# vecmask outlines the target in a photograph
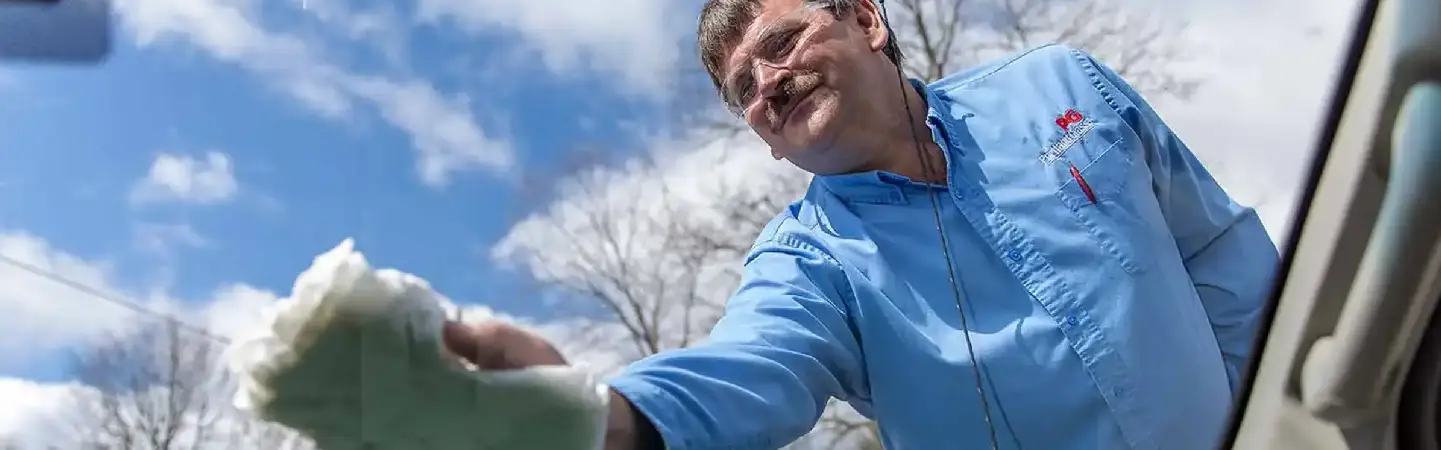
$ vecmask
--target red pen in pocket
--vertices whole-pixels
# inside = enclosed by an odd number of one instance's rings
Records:
[[[1086,196],[1092,204],[1096,204],[1097,200],[1092,189],[1081,174],[1078,168],[1074,164],[1070,164],[1070,173]]]

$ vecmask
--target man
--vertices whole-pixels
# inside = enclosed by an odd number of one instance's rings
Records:
[[[1234,203],[1151,108],[1116,74],[1083,52],[1051,45],[927,85],[899,78],[900,54],[875,0],[710,0],[701,15],[698,48],[722,98],[770,147],[772,154],[817,175],[808,193],[766,226],[746,260],[746,274],[706,345],[647,357],[610,382],[614,396],[607,444],[613,449],[768,449],[782,446],[810,431],[831,396],[878,420],[887,449],[1211,449],[1223,429],[1278,257],[1255,212]],[[494,369],[565,363],[547,342],[498,323],[469,328],[450,324],[446,336],[452,350]]]

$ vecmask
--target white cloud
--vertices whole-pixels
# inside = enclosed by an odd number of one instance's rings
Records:
[[[1197,56],[1196,70],[1213,75],[1189,103],[1161,102],[1157,107],[1237,198],[1247,202],[1266,200],[1260,208],[1269,227],[1279,240],[1297,195],[1338,60],[1352,5],[1340,0],[1318,3],[1293,0],[1195,2],[1178,3],[1172,10],[1188,18],[1197,41],[1208,44]],[[278,34],[257,29],[242,13],[243,8],[214,0],[126,0],[131,26],[152,36],[192,39],[201,49],[270,78],[317,110],[342,114],[358,102],[373,105],[392,125],[410,130],[416,147],[426,157],[437,161],[433,170],[419,169],[431,182],[442,182],[451,165],[493,168],[510,162],[502,144],[481,133],[462,102],[445,97],[423,82],[347,75],[308,53],[307,47]],[[637,165],[616,172],[607,188],[569,192],[540,214],[519,223],[495,251],[495,258],[507,259],[560,242],[546,230],[574,230],[578,207],[594,201],[631,204],[660,193],[649,187],[662,180],[689,206],[702,205],[717,186],[755,179],[758,173],[792,170],[785,163],[771,161],[756,140],[745,138],[727,145],[711,145],[688,152],[674,152],[675,147],[696,147],[686,140],[654,142],[658,169]],[[13,313],[0,316],[0,329],[31,337],[25,345],[0,343],[0,353],[9,358],[33,358],[60,347],[103,336],[106,330],[124,330],[138,316],[25,273],[0,265],[0,306]],[[276,293],[241,284],[223,286],[198,307],[184,308],[161,296],[152,296],[147,303],[233,336],[254,324],[263,306],[275,301]],[[87,260],[58,250],[33,235],[14,232],[0,234],[0,252],[93,286],[121,293],[105,261]],[[624,337],[616,324],[579,319],[542,323],[515,319],[558,341],[573,359],[599,367],[612,367],[634,355],[613,346],[598,352],[592,342],[613,342]],[[31,428],[69,387],[0,378],[0,396],[16,400],[0,409],[0,433]],[[506,25],[544,30],[575,19],[547,18],[537,12],[548,5],[491,5],[475,0],[467,11],[449,11],[460,3],[432,5],[433,13],[470,17],[490,8],[525,19]],[[610,42],[629,42],[617,25],[595,24],[609,12],[591,12],[597,15],[579,25],[600,27],[584,33],[610,33]],[[556,44],[564,57],[591,51],[583,44]],[[483,307],[467,307],[467,318],[474,319],[491,313]],[[482,25],[500,18],[466,18]],[[531,271],[566,268],[522,266]],[[300,69],[319,67],[315,74]]]
[[[408,7],[401,3],[381,2],[364,6],[357,5],[355,1],[339,0],[303,0],[294,2],[292,6],[299,7],[302,12],[310,15],[327,29],[347,44],[358,41],[367,43],[390,63],[397,66],[403,66],[407,53],[409,42],[409,26],[402,11]]]
[[[1206,53],[1194,55],[1194,69],[1212,75],[1191,101],[1160,101],[1156,107],[1208,165],[1233,196],[1243,203],[1257,204],[1274,240],[1283,244],[1291,210],[1314,151],[1310,146],[1325,105],[1352,11],[1340,0],[1298,8],[1299,0],[1273,0],[1263,9],[1253,3],[1199,4],[1183,10],[1193,24],[1194,37],[1209,44]],[[732,141],[655,141],[641,159],[617,169],[585,174],[603,184],[568,185],[553,203],[514,225],[490,253],[496,263],[516,265],[527,275],[542,281],[585,279],[587,271],[608,252],[623,252],[630,271],[678,275],[659,255],[677,253],[664,242],[643,240],[656,233],[646,227],[713,216],[724,189],[744,188],[767,189],[755,181],[777,176],[801,176],[789,164],[771,160],[763,144],[748,135]],[[1279,18],[1300,19],[1301,27],[1277,27]],[[624,342],[624,335],[612,329],[609,342]],[[639,217],[641,221],[613,220],[617,217]],[[1295,9],[1310,9],[1311,13],[1297,15]],[[609,224],[597,229],[597,217]]]
[[[405,32],[400,10],[404,7],[398,4],[382,3],[365,8],[356,6],[353,2],[347,2],[339,0],[296,0],[292,6],[299,7],[301,11],[309,14],[319,21],[327,24],[340,35],[348,38],[394,40],[402,39]]]
[[[226,202],[234,197],[239,189],[229,156],[218,151],[208,151],[202,159],[191,155],[169,154],[157,155],[146,176],[135,185],[131,192],[131,202],[142,203],[169,201],[198,204],[216,204]]]
[[[429,186],[443,187],[456,172],[479,169],[503,174],[513,166],[513,151],[508,143],[482,130],[467,103],[441,93],[428,82],[409,75],[369,74],[347,69],[329,60],[318,50],[323,46],[309,43],[299,35],[264,26],[254,6],[243,0],[116,0],[115,9],[123,24],[141,46],[163,43],[181,44],[200,51],[217,60],[247,70],[325,118],[339,120],[348,116],[357,105],[371,108],[394,128],[410,136],[417,155],[416,171]],[[380,26],[335,31],[339,33],[368,33]],[[360,23],[344,22],[343,27],[361,27]],[[341,24],[335,19],[325,23]]]
[[[786,163],[773,161],[761,141],[748,134],[732,139],[716,140],[688,136],[675,139],[652,139],[647,153],[619,168],[598,168],[562,182],[560,197],[541,212],[518,222],[492,249],[491,256],[499,261],[527,261],[522,255],[542,250],[562,250],[549,246],[574,244],[568,236],[595,239],[599,237],[584,234],[593,229],[597,207],[606,215],[645,218],[668,215],[682,210],[687,215],[696,215],[713,205],[722,190],[748,185],[745,181],[777,176],[806,176]],[[634,223],[617,223],[614,231],[642,239],[661,230],[645,228],[664,226],[663,221],[646,221]],[[659,249],[644,246],[655,243],[625,241],[624,245],[640,246],[630,252],[637,257]],[[531,271],[561,270],[555,276],[567,276],[563,267],[547,268],[532,266]]]
[[[0,398],[6,399],[3,407],[0,407],[0,444],[16,444],[23,448],[31,448],[40,444],[39,439],[47,435],[59,436],[65,431],[54,426],[54,422],[64,414],[64,407],[80,387],[72,384],[50,383],[39,383],[15,378],[0,378]]]
[[[201,234],[189,224],[183,223],[136,223],[132,229],[132,239],[138,250],[156,255],[165,256],[169,255],[179,248],[202,248],[212,245],[212,241],[207,237]]]
[[[63,362],[69,350],[135,331],[141,323],[160,319],[153,315],[139,312],[10,264],[0,264],[0,311],[0,330],[27,338],[0,341],[0,358],[12,367]],[[247,317],[246,312],[276,297],[262,290],[242,285],[225,286],[200,305],[214,305],[214,309],[197,308],[163,295],[136,295],[118,284],[109,263],[102,260],[87,259],[55,248],[43,238],[21,231],[0,231],[0,254],[40,271],[104,294],[130,300],[144,309],[179,318],[184,323],[213,326],[218,334],[235,331]],[[14,438],[26,443],[54,443],[55,439],[66,434],[55,421],[74,395],[87,395],[87,389],[70,383],[38,383],[21,379],[0,377],[0,398],[8,399],[0,408],[0,440]]]
[[[196,318],[195,323],[218,335],[228,337],[237,336],[251,329],[262,321],[262,315],[265,308],[279,300],[280,296],[274,292],[248,285],[239,283],[221,286],[212,296],[212,300],[202,304],[189,315]]]
[[[160,320],[156,316],[139,313],[7,264],[0,264],[0,311],[0,329],[27,339],[0,341],[0,358],[12,364],[51,363],[66,350],[136,331],[143,321]],[[91,289],[128,299],[151,311],[172,317],[224,339],[245,334],[261,323],[264,311],[281,297],[275,292],[240,283],[221,285],[205,301],[187,302],[160,293],[138,297],[117,284],[107,262],[85,259],[52,247],[46,240],[22,231],[0,232],[0,254]],[[75,396],[91,395],[91,388],[69,383],[42,383],[0,376],[0,398],[8,399],[0,407],[0,445],[13,438],[23,444],[63,445],[56,441],[68,435],[58,422]],[[545,323],[497,314],[480,305],[459,306],[447,303],[444,307],[452,312],[462,307],[467,322],[490,318],[518,323],[554,340],[563,351],[586,347],[577,343],[598,333],[613,332],[613,328],[591,326],[583,318]],[[621,358],[592,352],[574,353],[573,362],[603,369],[616,368]]]
[[[509,145],[490,138],[474,125],[474,119],[464,98],[447,98],[425,83],[415,80],[397,82],[389,79],[370,77],[351,77],[346,84],[353,94],[377,104],[383,117],[400,128],[415,131],[410,134],[413,146],[419,153],[416,169],[422,180],[433,186],[440,186],[448,183],[452,174],[466,169],[509,168],[513,162]]]
[[[1284,243],[1293,206],[1313,152],[1311,144],[1324,109],[1352,13],[1350,2],[1331,0],[1320,3],[1291,0],[1269,0],[1262,5],[1238,0],[1205,3],[1198,0],[1174,11],[1192,24],[1190,35],[1208,51],[1193,55],[1194,62],[1184,69],[1210,76],[1190,101],[1157,101],[1157,109],[1204,160],[1231,194],[1243,203],[1256,204],[1275,242]],[[645,225],[691,220],[712,214],[724,188],[744,186],[772,176],[798,176],[788,163],[771,161],[763,144],[748,136],[730,142],[709,144],[681,141],[656,141],[642,157],[654,159],[655,165],[640,160],[616,170],[605,170],[604,184],[564,190],[556,201],[515,225],[491,251],[494,261],[517,265],[527,275],[542,281],[584,279],[599,253],[624,252],[631,271],[677,274],[659,255],[678,252],[659,241],[633,242],[652,234]],[[578,349],[606,357],[631,356],[612,352],[627,338],[617,323],[599,324],[609,334],[603,344]],[[597,210],[605,221],[616,217],[669,217],[659,221],[614,224],[596,229]]]
[[[163,317],[176,317],[184,323],[216,327],[224,332],[235,329],[232,322],[248,316],[238,313],[239,305],[253,305],[276,296],[259,289],[240,284],[224,286],[199,305],[216,305],[227,312],[220,314],[171,297],[162,292],[138,293],[117,280],[110,262],[100,259],[88,259],[56,248],[43,238],[23,231],[0,230],[0,255],[21,265],[0,264],[0,311],[0,328],[28,339],[0,341],[0,358],[20,366],[56,356],[57,352],[131,332],[144,321],[159,320]],[[144,311],[137,311],[127,304],[137,306]]]
[[[670,0],[624,0],[602,1],[541,0],[519,1],[497,0],[418,0],[417,16],[422,21],[435,24],[453,24],[475,35],[511,34],[520,37],[526,49],[536,52],[547,67],[559,74],[581,69],[595,69],[616,77],[616,87],[626,91],[661,98],[668,96],[673,77],[685,46],[679,45],[694,23],[693,12],[697,10],[693,2]]]
[[[123,330],[130,322],[132,313],[119,306],[110,304],[8,264],[0,264],[0,306],[7,314],[0,314],[0,328],[14,335],[28,338],[0,341],[0,352],[9,361],[24,362],[70,346]],[[26,232],[0,232],[0,254],[32,267],[90,286],[113,288],[113,278],[108,262],[89,260],[55,249],[45,240]]]
[[[662,234],[669,220],[716,220],[718,199],[739,189],[762,188],[768,185],[756,181],[779,177],[808,177],[791,165],[773,160],[761,141],[748,134],[721,140],[688,136],[672,139],[653,139],[644,155],[618,168],[597,168],[563,181],[558,199],[541,211],[519,222],[492,248],[490,256],[500,264],[520,264],[532,274],[545,274],[546,279],[576,276],[575,271],[588,268],[582,260],[589,253],[606,251],[586,247],[604,245],[593,242],[604,234],[626,248],[624,258],[643,258],[664,253],[664,243],[646,239]],[[562,258],[540,260],[531,258],[542,254]]]
[[[617,361],[637,358],[653,352],[702,342],[736,283],[737,262],[755,234],[776,212],[768,210],[758,217],[752,212],[785,191],[803,189],[807,175],[787,164],[775,163],[759,140],[749,135],[725,140],[701,139],[695,136],[651,140],[651,150],[642,158],[620,167],[591,169],[563,183],[558,199],[538,213],[518,222],[489,252],[494,264],[513,267],[570,300],[583,299],[607,314],[589,323],[592,335],[568,339],[576,345],[587,344],[589,348],[576,348],[577,354],[600,351],[598,357]],[[554,304],[558,315],[575,314],[574,303]],[[775,180],[799,180],[786,185]]]
[[[1311,160],[1316,154],[1315,144],[1326,112],[1359,2],[1348,0],[1269,0],[1261,2],[1238,0],[1194,1],[1174,3],[1173,12],[1189,20],[1194,41],[1203,44],[1193,69],[1207,75],[1206,84],[1188,102],[1158,102],[1157,109],[1212,170],[1233,196],[1243,202],[1256,204],[1274,240],[1281,244],[1287,238],[1294,208],[1300,198]]]
[[[1190,100],[1156,100],[1156,107],[1238,201],[1257,206],[1275,240],[1282,241],[1314,150],[1312,144],[1324,113],[1354,13],[1354,1],[1328,0],[1320,3],[1297,0],[1269,0],[1261,3],[1236,0],[1209,2],[1187,1],[1171,11],[1190,25],[1189,36],[1204,50],[1189,57],[1193,61],[1180,69],[1206,75],[1205,82]],[[703,210],[715,189],[729,180],[765,177],[761,173],[782,173],[790,169],[788,163],[771,161],[761,143],[745,137],[729,143],[704,145],[682,142],[657,142],[644,157],[662,156],[654,167],[616,171],[611,184],[601,189],[571,190],[543,211],[518,223],[493,251],[494,258],[511,261],[517,252],[554,251],[553,245],[571,245],[539,231],[547,228],[574,229],[585,219],[577,215],[578,206],[596,203],[629,204],[665,196]],[[647,187],[659,184],[684,191],[679,195]],[[565,267],[526,267],[534,274]]]

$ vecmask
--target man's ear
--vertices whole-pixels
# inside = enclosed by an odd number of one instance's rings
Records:
[[[867,40],[871,51],[876,52],[882,51],[890,37],[890,31],[885,23],[879,6],[876,0],[860,0],[855,8],[856,20]]]

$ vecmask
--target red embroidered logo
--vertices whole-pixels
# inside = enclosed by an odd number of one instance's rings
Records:
[[[1074,124],[1081,122],[1084,118],[1083,115],[1073,109],[1068,109],[1064,114],[1056,119],[1055,124],[1064,131],[1069,131],[1069,127]]]

